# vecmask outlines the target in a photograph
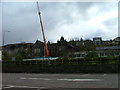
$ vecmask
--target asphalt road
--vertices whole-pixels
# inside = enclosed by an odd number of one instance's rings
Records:
[[[6,73],[2,74],[2,90],[119,90],[115,88],[118,88],[118,74],[18,74],[10,74]]]

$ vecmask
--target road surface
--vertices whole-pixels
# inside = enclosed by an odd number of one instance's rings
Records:
[[[105,90],[119,90],[114,88],[118,88],[118,74],[19,74],[21,73],[16,74],[4,73],[2,75],[2,90],[104,90],[103,88],[107,88]]]

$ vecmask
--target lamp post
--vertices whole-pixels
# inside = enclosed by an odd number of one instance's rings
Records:
[[[9,31],[3,31],[3,45],[1,46],[4,46],[5,38],[5,33],[7,32],[11,32]]]

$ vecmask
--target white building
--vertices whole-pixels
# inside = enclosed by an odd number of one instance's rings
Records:
[[[97,46],[96,51],[100,57],[114,56],[120,56],[120,51],[119,53],[120,47],[120,46],[107,46],[105,47],[98,47]]]
[[[93,44],[96,45],[101,45],[102,43],[102,38],[100,37],[94,37],[93,40]]]
[[[82,51],[80,52],[74,52],[73,57],[78,58],[82,58],[86,56],[87,54],[87,52],[86,51]]]

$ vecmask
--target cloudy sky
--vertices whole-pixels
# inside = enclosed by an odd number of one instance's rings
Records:
[[[69,40],[76,37],[86,39],[91,39],[94,37],[102,37],[104,41],[105,40],[112,39],[116,38],[118,35],[118,3],[114,2],[39,2],[42,18],[43,23],[46,37],[47,41],[53,42],[57,42],[57,40],[59,40],[61,36],[64,36],[66,40],[70,41]],[[41,29],[39,22],[39,18],[37,13],[37,9],[36,2],[3,2],[2,5],[2,29],[4,33],[5,31],[4,38],[5,44],[15,43],[26,42],[33,42],[33,44],[36,40],[40,40],[43,41]],[[9,32],[6,31],[11,31]]]

